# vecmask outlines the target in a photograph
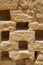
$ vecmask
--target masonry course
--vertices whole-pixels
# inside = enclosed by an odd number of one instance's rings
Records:
[[[43,65],[43,0],[0,0],[0,65]]]

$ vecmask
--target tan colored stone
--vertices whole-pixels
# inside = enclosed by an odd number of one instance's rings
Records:
[[[37,61],[39,61],[43,62],[43,54],[39,54],[37,58]]]
[[[37,41],[33,42],[33,43],[28,45],[28,49],[31,51],[41,51],[39,52],[43,51],[43,41]]]
[[[36,60],[35,65],[43,65],[43,62],[37,61]]]
[[[9,10],[10,14],[11,21],[10,19],[10,21],[1,21],[0,19],[0,65],[43,65],[43,39],[42,41],[40,40],[36,40],[35,37],[35,30],[43,30],[43,0],[0,0],[0,11]],[[16,26],[17,22],[28,22],[28,30],[17,30],[16,28],[17,24]],[[2,31],[9,31],[9,39],[10,40],[6,41],[1,40],[2,35],[1,34]],[[19,41],[27,41],[28,46],[27,44],[27,47],[29,47],[25,50],[20,50],[19,47]],[[1,59],[2,55],[2,51],[8,51],[9,53],[9,57],[12,59],[10,60],[3,60]],[[36,50],[38,52],[39,52],[38,56],[37,53],[35,54]],[[36,55],[37,58],[35,60],[35,55]],[[3,13],[2,17],[3,19],[3,15],[4,15]],[[1,14],[0,16],[1,18]],[[6,14],[7,16],[7,13]]]
[[[15,31],[16,32],[10,33],[10,42],[11,42],[11,44],[13,44],[15,49],[18,50],[19,41],[23,40],[28,42],[28,45],[31,44],[34,41],[34,31],[28,31],[28,30],[24,31],[22,30],[22,31]],[[30,41],[31,41],[31,42]],[[12,43],[13,42],[13,43]]]
[[[43,23],[33,22],[29,24],[29,27],[34,30],[43,30]]]
[[[12,21],[1,21],[0,24],[0,31],[8,31],[6,30],[10,31],[14,31],[16,29],[15,26],[16,28],[16,23],[14,21],[12,24]]]
[[[22,51],[13,51],[9,52],[9,57],[15,60],[23,59],[27,58],[28,59],[34,60],[34,52]]]
[[[12,9],[16,9],[18,4],[18,0],[3,0],[5,1],[1,0],[0,1],[0,10],[4,10],[3,9],[5,10],[10,9],[8,10]],[[2,6],[2,4],[3,4],[3,5]]]

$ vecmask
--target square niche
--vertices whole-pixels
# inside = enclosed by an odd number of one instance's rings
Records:
[[[28,22],[17,22],[16,25],[16,30],[28,30]]]
[[[0,21],[10,21],[10,14],[9,10],[0,10]]]
[[[1,56],[1,60],[10,60],[9,53],[8,51],[2,51]]]
[[[19,41],[19,50],[28,50],[28,45],[27,41]]]
[[[43,41],[43,30],[35,30],[35,40]]]
[[[1,34],[1,41],[8,41],[9,39],[9,31],[2,31]]]

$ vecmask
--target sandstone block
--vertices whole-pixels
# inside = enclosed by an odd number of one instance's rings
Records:
[[[43,41],[37,41],[33,42],[33,43],[28,45],[28,49],[31,51],[41,51],[39,52],[43,51]]]
[[[0,1],[0,10],[4,10],[2,9],[6,10],[10,9],[8,10],[12,9],[16,9],[18,4],[18,0],[3,0],[5,1],[1,0]],[[2,6],[2,4],[3,4],[3,5]],[[14,4],[15,4],[15,5],[14,6]]]
[[[29,27],[33,30],[43,30],[43,23],[33,22],[29,24]]]
[[[29,22],[33,20],[33,17],[29,15],[24,13],[20,10],[15,11],[13,10],[10,11],[11,15],[11,20],[15,21],[16,22]]]
[[[34,60],[34,52],[23,51],[15,52],[17,51],[13,51],[9,52],[9,57],[15,60],[23,59],[28,58],[26,59]]]

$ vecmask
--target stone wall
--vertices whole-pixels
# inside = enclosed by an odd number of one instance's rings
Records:
[[[43,65],[43,0],[0,0],[0,65]]]

